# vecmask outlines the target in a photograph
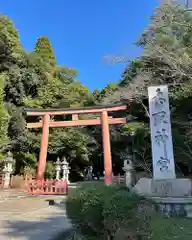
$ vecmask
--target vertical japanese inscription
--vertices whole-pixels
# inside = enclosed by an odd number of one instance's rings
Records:
[[[168,96],[168,91],[167,86],[160,86],[156,87],[148,87],[149,99],[150,121],[151,136],[152,146],[153,168],[153,172],[154,178],[159,179],[166,179],[175,178],[175,172],[173,152],[172,141],[170,121],[169,103]]]
[[[158,129],[158,131],[156,131],[155,140],[157,145],[158,144],[160,147],[162,144],[163,148],[163,156],[160,156],[160,158],[157,162],[157,165],[160,166],[160,170],[161,172],[168,171],[169,169],[170,161],[168,157],[167,148],[166,143],[168,139],[168,136],[166,132],[166,129],[163,128],[161,133]]]

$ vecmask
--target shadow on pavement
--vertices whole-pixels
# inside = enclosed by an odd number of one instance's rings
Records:
[[[48,206],[50,207],[45,209],[43,213],[43,210],[40,215],[37,211],[37,216],[35,216],[35,213],[27,216],[23,215],[18,219],[6,221],[6,223],[1,231],[3,236],[4,237],[0,237],[1,240],[5,239],[22,240],[57,240],[62,239],[58,237],[63,234],[65,231],[69,232],[71,228],[71,225],[67,218],[65,213],[64,206],[58,207],[60,206]],[[49,205],[45,202],[45,208],[46,206],[46,204]],[[46,209],[48,209],[48,212],[46,212]],[[53,216],[51,216],[52,214],[53,212]],[[22,220],[19,219],[24,219]]]

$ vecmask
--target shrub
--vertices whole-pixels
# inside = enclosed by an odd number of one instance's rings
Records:
[[[81,232],[90,232],[98,238],[95,239],[143,239],[148,236],[149,230],[149,225],[150,215],[151,203],[146,200],[123,189],[116,186],[105,186],[102,184],[95,184],[81,187],[72,192],[69,196],[67,200],[67,213],[73,224],[81,230]]]

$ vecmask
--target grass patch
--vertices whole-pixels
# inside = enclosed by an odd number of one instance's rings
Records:
[[[180,218],[159,218],[152,219],[151,225],[152,229],[152,236],[148,239],[155,240],[191,240],[192,238],[192,219]]]

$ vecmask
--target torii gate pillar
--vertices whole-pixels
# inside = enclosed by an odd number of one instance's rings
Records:
[[[105,184],[108,185],[112,184],[112,163],[111,154],[110,137],[109,128],[108,119],[108,115],[107,111],[103,111],[101,114],[102,129],[103,145],[104,162],[105,176]]]
[[[37,171],[37,180],[42,180],[44,179],[44,175],[46,167],[47,152],[48,146],[49,128],[50,115],[46,114],[43,116],[43,123],[42,132],[41,143],[39,159]]]

